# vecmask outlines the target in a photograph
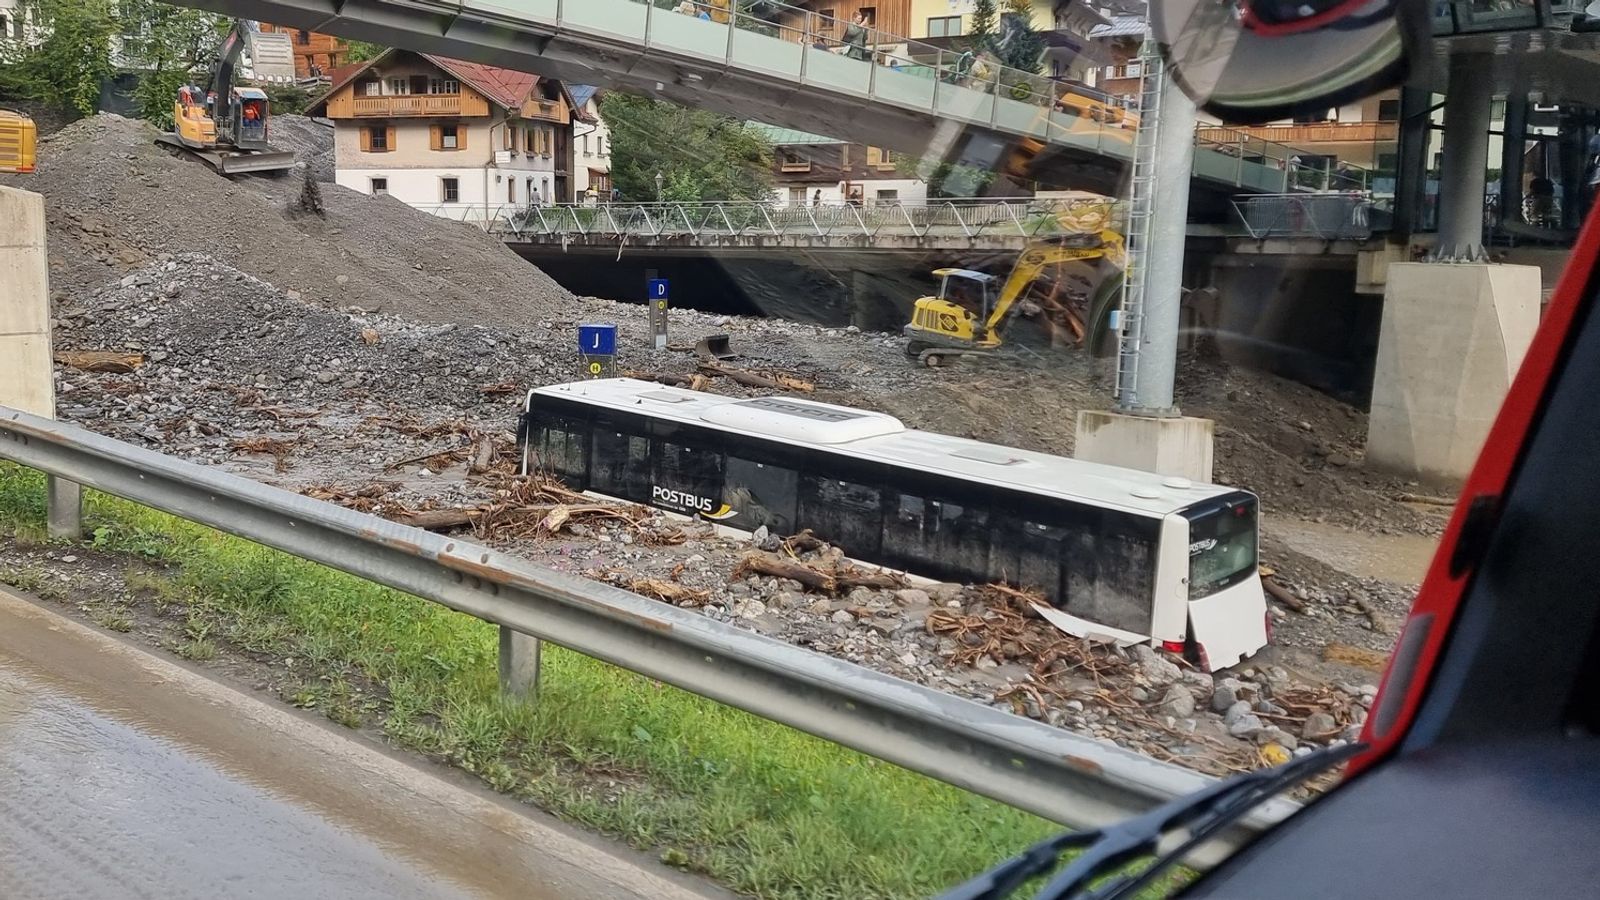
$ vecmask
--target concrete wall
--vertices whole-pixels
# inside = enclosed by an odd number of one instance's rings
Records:
[[[0,403],[42,416],[54,416],[52,357],[44,204],[41,195],[0,186]]]
[[[1525,266],[1401,263],[1390,266],[1373,388],[1366,457],[1370,465],[1441,483],[1457,483],[1469,473],[1537,327],[1541,298],[1539,269]]]

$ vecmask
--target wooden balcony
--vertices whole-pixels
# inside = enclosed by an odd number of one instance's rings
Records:
[[[1203,141],[1226,142],[1237,140],[1237,133],[1243,133],[1255,138],[1298,147],[1323,143],[1370,143],[1397,140],[1398,123],[1391,120],[1348,123],[1325,123],[1261,126],[1213,129],[1202,127],[1197,133]]]
[[[460,94],[421,94],[374,97],[354,97],[354,115],[358,117],[416,117],[457,116],[462,114],[462,99]]]

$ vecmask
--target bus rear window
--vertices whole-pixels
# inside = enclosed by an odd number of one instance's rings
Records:
[[[1189,569],[1191,600],[1203,598],[1242,581],[1255,571],[1257,564],[1257,505],[1254,497],[1241,497],[1183,513],[1190,520]]]

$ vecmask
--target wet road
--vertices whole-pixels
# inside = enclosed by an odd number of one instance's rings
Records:
[[[0,593],[0,898],[272,898],[703,897],[693,887],[550,822],[535,819],[479,793],[444,781],[291,712],[266,704]]]

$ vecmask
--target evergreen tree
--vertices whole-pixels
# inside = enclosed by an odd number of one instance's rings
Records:
[[[977,53],[987,49],[995,34],[997,15],[997,8],[995,0],[975,0],[970,27],[968,32],[970,49]]]
[[[1007,0],[1007,8],[1001,17],[999,31],[992,44],[1003,65],[1030,73],[1041,72],[1043,56],[1046,48],[1045,39],[1034,27],[1031,0]]]

